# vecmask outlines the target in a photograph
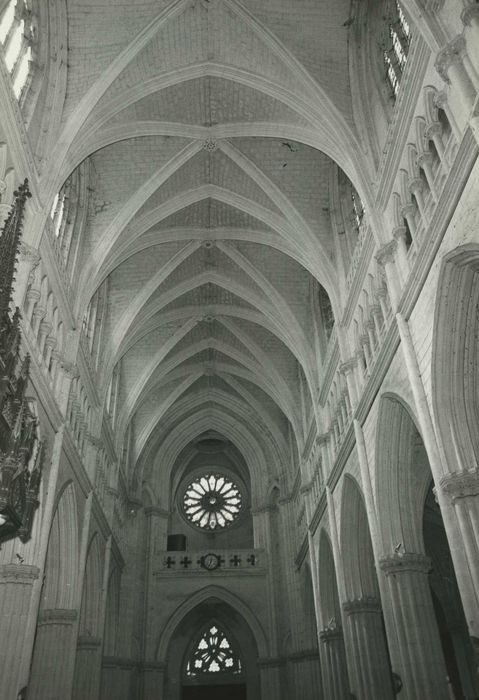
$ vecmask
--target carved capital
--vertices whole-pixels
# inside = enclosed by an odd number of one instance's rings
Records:
[[[100,647],[102,643],[101,638],[93,636],[87,634],[83,634],[78,636],[77,647],[78,649],[87,650],[94,650]]]
[[[430,558],[422,554],[416,553],[409,553],[396,553],[389,557],[385,558],[380,561],[380,566],[386,576],[399,574],[412,571],[427,574],[431,568],[431,562]]]
[[[352,357],[340,364],[339,369],[342,374],[346,375],[354,371],[357,366],[358,362],[358,361],[357,357]]]
[[[424,133],[426,138],[426,139],[430,139],[437,135],[437,136],[441,136],[442,132],[442,126],[440,122],[436,121],[437,122],[433,122],[427,126]]]
[[[418,155],[417,159],[417,163],[419,167],[429,166],[432,162],[432,153],[429,151],[424,151]]]
[[[79,371],[77,365],[73,363],[67,362],[66,361],[61,364],[62,369],[69,378],[73,380],[79,376]]]
[[[412,178],[408,183],[408,187],[411,193],[421,192],[424,188],[424,184],[423,180],[419,177],[415,177],[417,178]]]
[[[459,499],[479,495],[479,470],[475,468],[465,472],[456,473],[445,476],[441,479],[440,486],[444,493],[450,498],[453,504]]]
[[[0,566],[0,580],[3,582],[26,585],[33,584],[33,581],[37,579],[39,575],[39,568],[31,565],[17,564],[4,564]]]
[[[438,53],[435,63],[435,68],[443,80],[448,84],[450,83],[448,72],[451,65],[461,63],[466,49],[465,39],[463,35],[458,35]]]
[[[479,4],[475,3],[471,3],[471,4],[464,8],[461,14],[461,20],[465,26],[472,26],[474,20],[479,23]]]
[[[19,246],[19,260],[27,262],[36,267],[39,263],[41,259],[40,253],[37,249],[22,241]]]
[[[379,613],[381,610],[381,603],[376,597],[366,597],[364,598],[360,598],[348,601],[343,604],[343,609],[347,615],[351,615],[361,613]]]
[[[405,226],[398,226],[392,231],[392,235],[394,239],[394,240],[398,241],[402,240],[405,241],[407,232],[407,230]]]
[[[397,240],[391,240],[390,242],[381,247],[375,257],[379,264],[383,266],[389,263],[393,263],[394,262],[397,249]]]
[[[340,627],[333,626],[329,626],[320,631],[319,636],[322,643],[329,643],[333,641],[337,641],[342,637],[342,632]]]
[[[316,438],[316,443],[318,446],[325,445],[329,442],[330,438],[330,437],[329,433],[323,433]]]
[[[38,616],[38,625],[73,625],[78,617],[77,611],[72,609],[47,609],[40,612]]]
[[[85,434],[85,439],[94,447],[98,449],[102,448],[103,447],[103,443],[101,439],[88,432],[86,433]]]

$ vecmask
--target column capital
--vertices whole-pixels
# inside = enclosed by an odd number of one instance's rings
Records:
[[[427,165],[432,163],[432,154],[430,151],[424,150],[417,157],[417,162],[418,166],[422,166]]]
[[[92,650],[96,649],[100,647],[102,643],[102,639],[99,637],[88,635],[82,634],[84,635],[79,635],[77,642],[77,647],[80,649],[88,650],[88,649]]]
[[[419,177],[411,178],[408,182],[408,187],[411,193],[420,192],[424,189],[424,184],[423,180]]]
[[[8,583],[31,584],[38,578],[40,571],[38,567],[32,565],[16,564],[2,564],[0,567],[0,580]]]
[[[395,255],[397,250],[397,240],[391,240],[380,248],[375,257],[379,264],[383,266],[389,263],[393,263],[395,259]]]
[[[396,241],[403,240],[405,240],[406,236],[407,230],[406,226],[401,225],[394,228],[392,232],[393,239]]]
[[[78,614],[77,610],[71,609],[47,609],[40,612],[38,616],[38,625],[72,625],[77,620]]]
[[[28,262],[36,267],[39,263],[41,259],[40,253],[37,249],[30,245],[22,241],[19,246],[19,258],[23,261]]]
[[[322,629],[319,633],[319,637],[321,642],[326,643],[333,641],[339,640],[342,636],[342,631],[340,627],[327,627]]]
[[[304,650],[298,651],[290,653],[287,658],[293,662],[300,662],[310,660],[319,660],[319,655],[318,650],[314,649],[308,649]]]
[[[266,657],[258,658],[257,663],[260,668],[277,667],[282,666],[285,662],[285,658],[277,656],[279,657]]]
[[[358,366],[358,360],[357,356],[353,356],[340,364],[339,369],[342,374],[346,375],[353,371]]]
[[[427,574],[431,568],[431,562],[430,558],[423,554],[417,553],[409,553],[407,552],[403,554],[397,553],[380,560],[380,567],[386,576],[392,575],[409,571],[413,571]]]
[[[464,472],[458,472],[447,475],[442,478],[440,482],[440,487],[446,495],[450,498],[453,504],[456,500],[470,496],[474,496],[479,495],[479,471],[476,467],[472,469]]]
[[[79,370],[76,364],[69,362],[65,361],[61,363],[61,366],[63,370],[68,377],[73,380],[79,376]]]
[[[479,5],[475,3],[471,3],[466,7],[463,10],[461,14],[461,20],[465,26],[471,26],[474,19],[479,22]]]
[[[464,36],[462,34],[457,36],[445,46],[441,50],[438,54],[435,63],[436,70],[444,81],[448,84],[450,84],[450,80],[448,74],[449,67],[454,64],[461,63],[466,49],[466,44]]]
[[[440,136],[442,133],[442,126],[439,120],[431,123],[426,127],[424,132],[425,138],[429,139],[434,137],[436,135]],[[479,10],[479,5],[478,8]]]
[[[330,439],[330,437],[329,433],[322,433],[321,435],[317,436],[316,440],[316,444],[319,446],[326,444],[327,444]]]
[[[381,603],[376,597],[363,597],[347,601],[343,605],[343,609],[346,614],[349,615],[360,613],[379,613],[381,610]]]

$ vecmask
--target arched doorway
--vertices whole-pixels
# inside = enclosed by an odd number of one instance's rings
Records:
[[[188,612],[177,625],[169,643],[166,664],[165,684],[166,696],[172,700],[219,700],[225,698],[233,700],[260,700],[260,678],[258,664],[258,649],[255,637],[250,627],[241,614],[225,601],[215,597],[210,597]]]

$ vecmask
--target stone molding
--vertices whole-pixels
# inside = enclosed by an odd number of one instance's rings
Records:
[[[444,476],[440,482],[440,486],[443,491],[450,499],[453,504],[459,499],[479,495],[479,470],[475,468],[464,472],[455,473]]]
[[[288,659],[294,663],[312,660],[317,661],[319,660],[319,654],[318,650],[314,649],[307,649],[288,654]]]
[[[144,513],[146,517],[151,517],[156,516],[165,519],[169,518],[170,512],[158,506],[149,506],[144,509]]]
[[[4,564],[0,566],[0,583],[31,584],[39,577],[40,570],[37,566],[20,564]]]
[[[285,661],[284,657],[264,657],[258,659],[257,664],[259,668],[267,668],[278,667],[284,665]]]
[[[410,571],[426,574],[431,570],[431,559],[425,555],[417,553],[409,553],[407,552],[403,554],[396,553],[389,557],[383,558],[380,562],[380,566],[385,575],[387,576]]]
[[[358,359],[356,355],[346,360],[339,365],[339,370],[344,376],[351,372],[355,370],[358,364]]]
[[[393,263],[395,259],[395,255],[397,250],[397,240],[391,240],[380,248],[375,257],[378,263],[383,266],[388,263]]]
[[[22,241],[19,246],[19,256],[20,260],[24,261],[29,262],[35,267],[38,265],[41,259],[41,256],[38,250],[32,246]]]
[[[348,615],[352,615],[360,613],[374,613],[376,614],[381,612],[381,603],[376,597],[364,597],[362,598],[354,599],[346,602],[342,605],[344,612]]]
[[[40,612],[38,616],[38,625],[73,625],[78,618],[78,614],[77,610],[69,609],[47,609]]]
[[[471,26],[474,19],[479,20],[479,5],[476,3],[471,3],[470,5],[464,8],[461,14],[461,20],[465,26]]]
[[[463,35],[458,35],[438,53],[435,63],[436,70],[443,80],[448,84],[450,84],[450,80],[448,74],[449,67],[455,63],[461,63],[466,49],[466,43]]]
[[[340,627],[327,627],[319,632],[319,637],[322,643],[327,643],[339,640],[342,636],[342,631]]]
[[[102,643],[102,639],[99,637],[87,635],[79,635],[77,643],[77,647],[80,649],[90,649],[94,650],[100,647]]]

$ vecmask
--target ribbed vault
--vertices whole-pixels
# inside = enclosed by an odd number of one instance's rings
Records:
[[[333,310],[339,309],[342,269],[337,260],[339,248],[331,227],[329,183],[337,161],[368,202],[370,166],[355,135],[349,84],[347,32],[343,26],[349,15],[349,2],[331,2],[327,11],[316,2],[273,0],[266,8],[255,0],[177,0],[173,2],[130,2],[112,7],[107,2],[89,5],[88,42],[85,32],[83,0],[68,1],[69,51],[69,83],[58,140],[49,162],[45,161],[45,197],[52,199],[64,181],[79,164],[88,196],[86,206],[87,225],[78,250],[76,312],[81,320],[98,289],[106,290],[100,357],[103,397],[114,374],[119,378],[115,421],[129,441],[130,481],[138,490],[144,478],[158,485],[163,480],[154,470],[169,470],[177,453],[201,431],[217,429],[235,444],[258,479],[265,470],[273,475],[302,450],[314,414],[319,383],[317,301],[320,285],[328,292]]]

